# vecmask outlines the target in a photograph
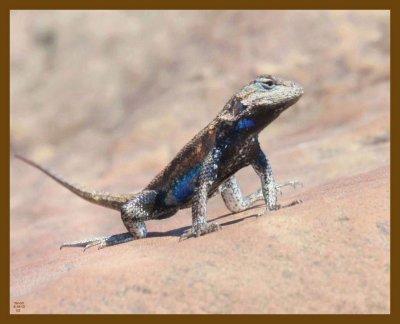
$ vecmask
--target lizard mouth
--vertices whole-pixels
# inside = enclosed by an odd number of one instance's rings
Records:
[[[291,97],[292,97],[288,102],[288,106],[290,106],[294,104],[301,98],[304,93],[303,87],[301,86],[297,83],[293,81],[291,83],[292,93]]]
[[[280,106],[277,107],[276,111],[280,113],[293,105],[301,98],[304,93],[304,92],[303,88],[299,85],[293,82],[291,86],[293,90],[292,89],[292,93],[290,97],[285,103],[284,105]]]
[[[283,111],[295,104],[301,97],[301,95],[297,95],[299,96],[294,97],[287,102],[279,111]]]

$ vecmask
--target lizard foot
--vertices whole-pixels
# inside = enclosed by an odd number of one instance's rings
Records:
[[[198,237],[221,229],[220,225],[216,223],[200,223],[202,224],[195,225],[190,228],[191,229],[185,231],[180,237],[179,241],[193,237]]]
[[[282,195],[282,191],[279,189],[286,186],[290,186],[295,189],[297,188],[295,187],[303,187],[303,183],[297,180],[291,180],[293,181],[288,181],[281,184],[277,184],[276,187],[277,191],[279,191],[280,195]]]
[[[269,208],[263,212],[256,214],[256,217],[259,217],[265,215],[267,210],[271,211],[275,211],[284,208],[291,207],[295,205],[299,204],[303,202],[301,199],[297,199],[289,203],[282,205],[278,204],[273,206],[274,207]]]
[[[94,238],[80,241],[77,241],[69,243],[65,243],[60,246],[60,250],[65,247],[83,247],[83,252],[87,250],[89,248],[94,246],[98,246],[98,249],[101,249],[110,246],[123,243],[130,241],[134,239],[131,233],[123,233],[119,234],[103,237]]]

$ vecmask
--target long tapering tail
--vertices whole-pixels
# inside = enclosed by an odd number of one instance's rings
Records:
[[[88,201],[111,209],[120,210],[121,206],[135,196],[135,193],[123,194],[112,194],[105,192],[90,190],[76,184],[72,184],[65,180],[62,176],[58,175],[54,172],[41,166],[30,160],[18,154],[14,154],[15,157],[28,164],[38,169],[75,194],[84,199]]]

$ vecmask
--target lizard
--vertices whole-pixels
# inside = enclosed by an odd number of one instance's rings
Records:
[[[273,211],[283,207],[294,205],[302,201],[296,200],[284,206],[277,203],[279,188],[288,185],[295,187],[299,182],[291,180],[279,186],[275,181],[270,162],[266,154],[262,151],[258,138],[259,133],[279,116],[284,111],[297,102],[303,94],[303,89],[298,83],[267,74],[263,74],[257,77],[234,94],[215,118],[186,144],[165,168],[141,191],[137,193],[115,194],[87,189],[79,185],[72,184],[54,172],[20,155],[14,155],[19,159],[40,170],[80,197],[88,201],[120,212],[122,221],[128,232],[103,237],[99,237],[61,244],[60,248],[67,247],[81,247],[85,249],[95,246],[101,248],[147,237],[145,221],[155,219],[159,220],[174,216],[180,209],[192,207],[192,226],[181,235],[180,239],[196,237],[219,230],[221,226],[216,223],[207,221],[207,200],[219,192],[227,208],[235,213],[245,210],[259,200],[265,200],[266,211]],[[253,167],[261,182],[261,188],[246,197],[242,194],[235,175],[237,171],[249,165]]]

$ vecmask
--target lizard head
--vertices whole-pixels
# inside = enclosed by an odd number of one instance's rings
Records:
[[[287,81],[280,78],[269,75],[261,75],[238,91],[225,106],[219,115],[222,120],[229,122],[239,122],[245,120],[251,120],[263,128],[280,115],[280,113],[298,101],[303,94],[303,90],[301,86],[295,82],[291,81]]]

